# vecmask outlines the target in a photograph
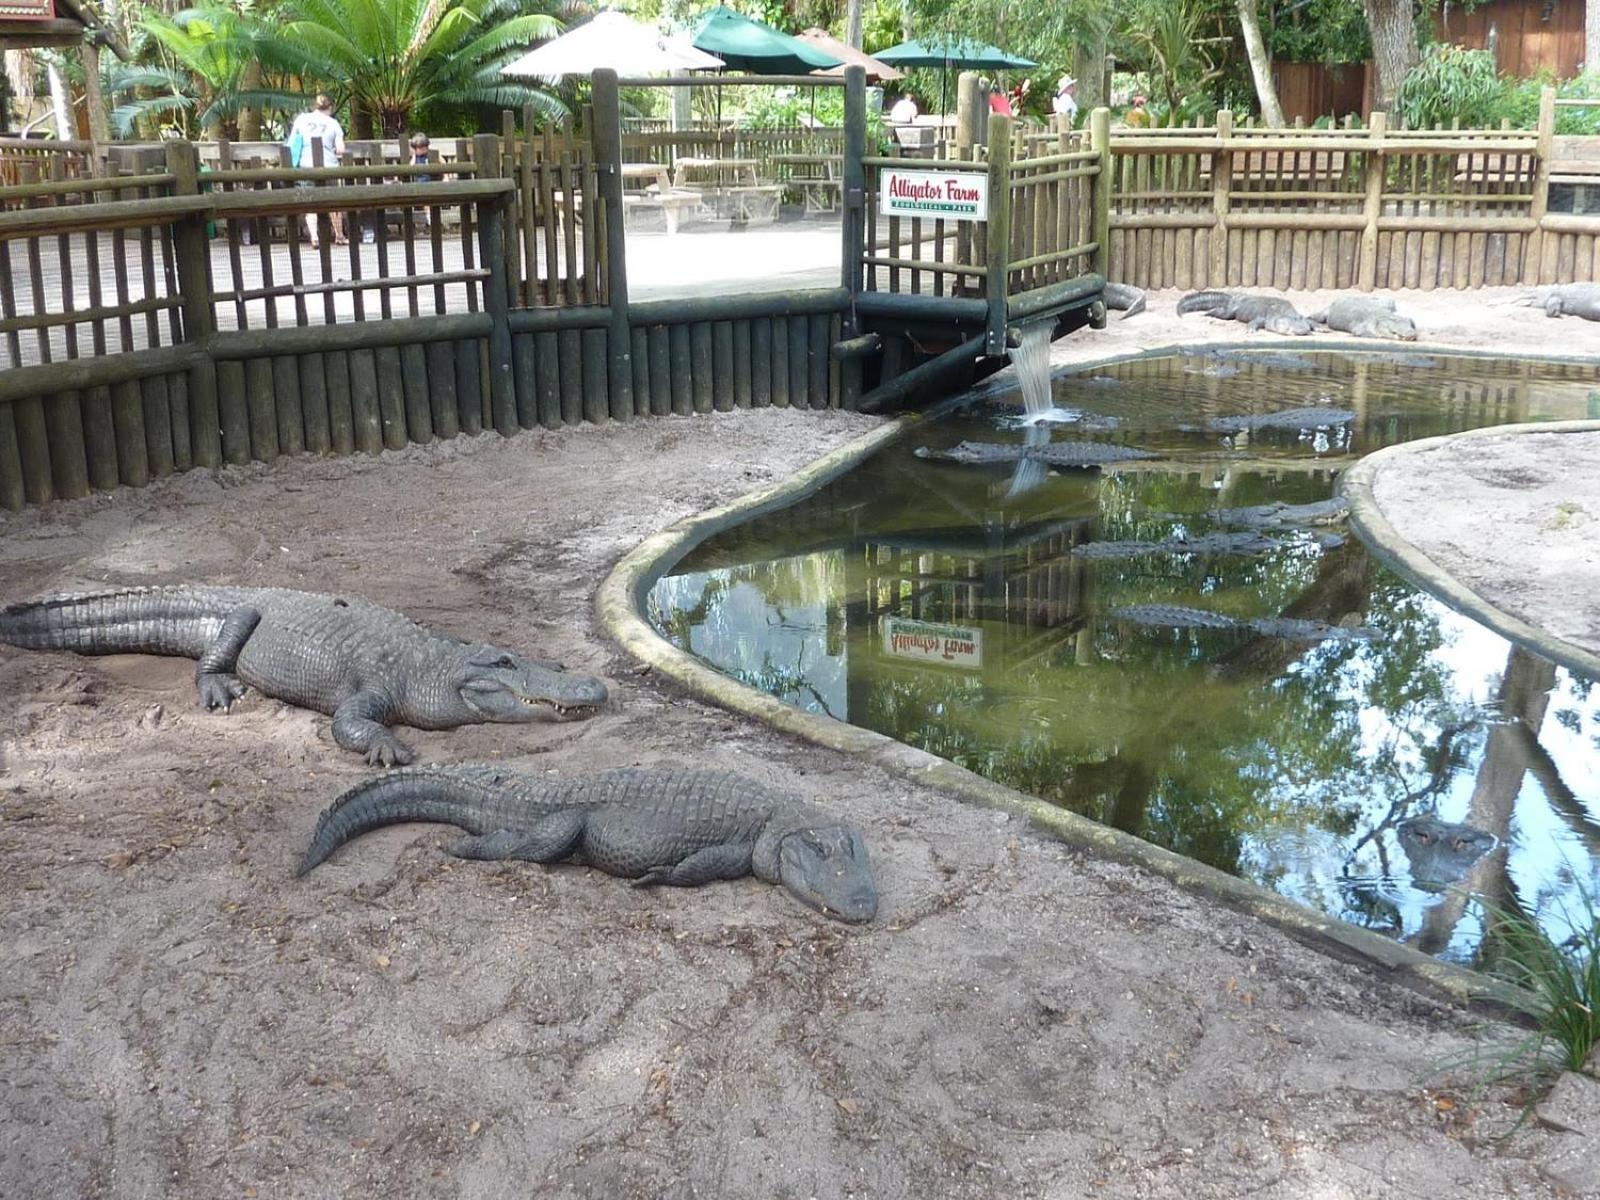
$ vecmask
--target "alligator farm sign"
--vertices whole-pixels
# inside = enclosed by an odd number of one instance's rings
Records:
[[[881,214],[889,216],[982,221],[987,219],[988,179],[986,173],[978,172],[884,169],[880,180]]]
[[[882,621],[884,652],[891,657],[921,662],[964,667],[976,669],[982,667],[982,630],[974,628],[932,623],[896,617],[885,617]]]
[[[56,18],[55,0],[0,0],[0,20],[6,21],[27,20],[49,21]]]

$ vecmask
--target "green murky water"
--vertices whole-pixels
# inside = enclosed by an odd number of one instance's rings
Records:
[[[1473,360],[1319,354],[1266,366],[1245,356],[1153,359],[1055,379],[1052,397],[1066,423],[1022,430],[1017,394],[992,393],[957,417],[918,431],[804,501],[710,539],[651,592],[651,618],[668,638],[728,674],[801,708],[874,729],[1060,805],[1264,885],[1320,910],[1460,962],[1474,959],[1490,917],[1476,896],[1534,913],[1558,939],[1581,913],[1580,890],[1600,892],[1600,695],[1589,681],[1523,651],[1383,570],[1342,527],[1273,533],[1281,545],[1256,557],[1173,554],[1099,562],[1071,552],[1084,543],[1206,533],[1218,508],[1327,498],[1345,465],[1381,446],[1484,425],[1600,416],[1600,373],[1591,368]],[[1142,446],[1164,457],[1092,472],[938,462],[915,456],[917,447],[1049,437]],[[1238,629],[1149,628],[1110,615],[1119,606],[1156,603],[1192,606],[1243,618],[1292,615],[1372,629],[1372,641],[1289,642]],[[1475,826],[1499,841],[1477,861],[1429,860],[1399,839],[1400,822],[1420,815]],[[1228,436],[1205,428],[1211,418],[1310,405],[1355,410],[1349,430],[1287,430]]]

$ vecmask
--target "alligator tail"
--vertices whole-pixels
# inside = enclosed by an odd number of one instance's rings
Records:
[[[1201,291],[1185,296],[1179,300],[1176,307],[1177,314],[1181,316],[1193,312],[1210,312],[1225,305],[1231,298],[1230,293],[1218,291]]]
[[[154,587],[58,596],[12,604],[0,609],[0,641],[28,649],[68,650],[83,654],[140,653],[197,657],[215,637],[228,613],[250,594],[250,589]]]
[[[370,831],[393,824],[419,822],[455,825],[471,834],[482,834],[503,826],[508,775],[491,767],[425,767],[391,772],[362,783],[341,795],[320,815],[309,846],[294,875],[300,878],[332,856],[343,844]]]

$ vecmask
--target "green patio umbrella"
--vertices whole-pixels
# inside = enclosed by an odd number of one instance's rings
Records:
[[[950,68],[978,70],[1031,69],[1039,65],[1035,62],[973,39],[935,35],[925,40],[905,42],[874,54],[879,61],[901,68],[914,67],[941,69],[941,112],[945,111],[945,82]]]
[[[840,58],[719,5],[706,15],[692,41],[694,47],[723,59],[729,68],[756,74],[807,74],[819,68],[840,66]]]

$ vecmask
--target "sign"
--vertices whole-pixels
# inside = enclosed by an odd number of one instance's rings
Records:
[[[0,20],[36,20],[43,21],[54,20],[56,16],[54,0],[0,0]]]
[[[977,669],[982,667],[982,633],[980,629],[933,623],[895,617],[883,617],[882,626],[885,653],[894,658]]]
[[[880,210],[883,215],[971,221],[987,220],[988,192],[988,175],[984,172],[905,170],[891,168],[883,171],[880,177]]]

